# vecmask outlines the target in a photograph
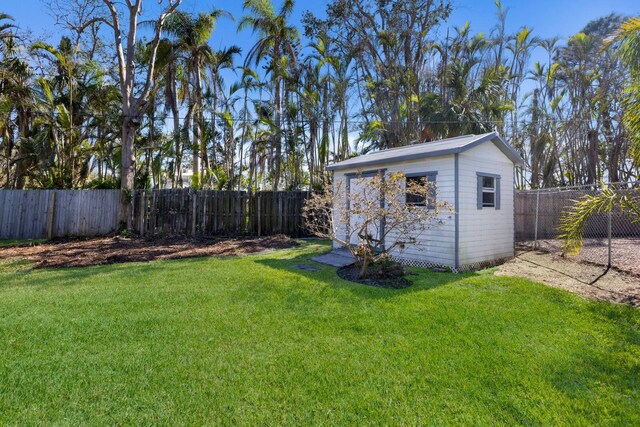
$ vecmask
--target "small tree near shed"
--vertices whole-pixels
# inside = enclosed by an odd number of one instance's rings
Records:
[[[452,208],[445,202],[437,201],[435,183],[413,179],[408,181],[403,173],[397,172],[364,177],[360,174],[351,180],[351,189],[357,187],[359,191],[349,191],[349,198],[344,185],[337,185],[334,190],[328,185],[323,192],[313,194],[302,209],[307,228],[317,236],[329,239],[348,249],[354,257],[356,265],[360,268],[359,277],[363,278],[368,275],[370,266],[377,264],[386,264],[391,258],[392,251],[397,248],[403,248],[408,245],[421,245],[420,237],[426,230],[444,223],[441,217],[443,211],[450,212]]]

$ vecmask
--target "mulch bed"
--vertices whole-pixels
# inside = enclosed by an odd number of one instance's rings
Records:
[[[263,238],[205,239],[169,238],[150,241],[138,238],[112,237],[85,239],[59,239],[37,245],[0,247],[0,259],[13,258],[25,258],[33,263],[35,268],[83,267],[87,266],[129,262],[140,262],[164,259],[175,259],[212,256],[227,256],[252,254],[298,246],[295,241],[284,235],[277,235]]]
[[[360,271],[359,267],[349,266],[338,268],[337,272],[338,276],[345,280],[367,285],[376,287],[396,289],[401,289],[406,288],[412,285],[412,282],[403,276],[393,275],[383,275],[372,273],[369,277],[361,279],[358,276]]]

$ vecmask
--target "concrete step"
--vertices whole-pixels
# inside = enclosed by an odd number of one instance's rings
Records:
[[[348,250],[343,248],[339,248],[341,249],[336,249],[326,254],[318,256],[311,258],[312,260],[322,264],[329,265],[335,267],[342,267],[350,265],[354,263],[354,258]]]

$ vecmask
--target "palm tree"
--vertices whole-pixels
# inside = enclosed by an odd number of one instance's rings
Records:
[[[84,186],[89,177],[94,156],[103,151],[106,147],[112,148],[111,144],[105,142],[116,116],[117,107],[113,102],[119,100],[114,85],[104,81],[105,73],[100,69],[92,65],[87,58],[87,53],[74,46],[69,38],[63,37],[57,47],[40,42],[33,43],[31,53],[39,55],[49,63],[54,75],[38,78],[36,112],[37,118],[34,122],[28,140],[36,160],[30,175],[41,187],[75,188]],[[117,139],[112,133],[109,139]],[[102,171],[99,172],[99,182],[102,177]],[[112,151],[106,155],[113,155]]]
[[[91,126],[95,133],[93,146],[94,150],[92,169],[98,174],[93,184],[104,188],[118,188],[119,184],[116,141],[119,139],[118,130],[120,95],[117,85],[105,79],[99,78],[91,85],[86,107]]]
[[[64,145],[68,147],[73,147],[74,143],[74,92],[77,86],[77,78],[76,74],[79,70],[80,66],[76,63],[75,52],[71,45],[70,39],[63,37],[57,49],[56,48],[44,42],[35,42],[30,49],[34,52],[41,52],[50,55],[58,71],[57,76],[53,79],[62,86],[61,92],[66,91],[67,103],[60,103],[54,106],[58,111],[62,117],[69,117],[65,120],[66,124],[66,131],[64,137],[65,142]],[[71,178],[74,174],[72,165]],[[73,159],[69,159],[73,165]]]
[[[424,135],[431,139],[456,136],[471,133],[482,133],[494,130],[503,123],[505,115],[512,107],[505,91],[511,77],[510,69],[503,65],[494,66],[494,64],[484,62],[483,57],[490,49],[489,41],[480,35],[470,38],[468,26],[456,30],[455,36],[446,42],[449,53],[440,53],[448,58],[446,68],[440,72],[445,80],[440,93],[432,93],[422,98],[421,115],[425,123]]]
[[[0,179],[0,185],[4,179],[6,188],[10,188],[11,176],[11,168],[10,163],[14,146],[12,125],[10,118],[13,107],[13,103],[11,99],[14,91],[13,84],[15,82],[16,72],[15,66],[18,61],[11,53],[15,53],[15,37],[13,31],[15,25],[8,21],[13,21],[12,17],[4,13],[0,13],[0,112],[0,132],[2,155],[5,159],[4,168],[3,179]]]
[[[5,159],[4,178],[6,188],[16,188],[20,189],[25,186],[29,167],[34,160],[27,141],[28,134],[34,119],[34,92],[31,78],[33,73],[29,64],[20,57],[21,46],[19,37],[11,31],[15,27],[9,22],[1,22],[12,20],[11,16],[0,13],[0,137],[2,141],[1,147],[2,155]]]
[[[561,229],[563,233],[561,237],[565,239],[565,251],[569,253],[575,253],[579,251],[582,245],[582,237],[589,219],[593,214],[601,212],[610,212],[617,207],[634,222],[640,222],[640,189],[636,188],[630,190],[626,193],[605,186],[597,196],[588,196],[576,202],[568,213],[562,218]],[[605,49],[616,46],[619,57],[628,65],[631,72],[626,101],[627,109],[623,117],[633,143],[632,158],[636,163],[640,163],[640,18],[631,18],[621,24],[621,26],[602,44]]]
[[[267,59],[272,86],[272,96],[274,107],[274,115],[273,119],[276,130],[272,140],[274,166],[273,189],[278,189],[281,175],[283,120],[283,98],[284,82],[289,70],[297,68],[297,55],[296,48],[299,38],[298,30],[288,22],[294,7],[294,0],[285,0],[277,14],[270,0],[244,0],[243,6],[251,14],[244,17],[239,24],[238,31],[248,28],[259,34],[259,39],[247,54],[245,66],[252,62],[258,65],[263,59]]]
[[[170,177],[172,188],[181,187],[183,182],[182,175],[182,164],[183,152],[182,135],[180,123],[179,108],[180,96],[178,88],[178,82],[184,80],[181,78],[184,68],[181,62],[181,57],[180,46],[177,42],[164,38],[159,42],[156,65],[159,76],[158,80],[162,85],[164,98],[165,110],[170,110],[172,116],[173,150],[173,160],[169,167],[171,175]]]
[[[631,80],[626,93],[625,113],[623,118],[628,132],[633,142],[632,153],[637,163],[640,163],[640,17],[635,17],[627,20],[612,34],[610,38],[606,39],[603,47],[606,48],[616,43],[619,43],[618,53],[620,57],[629,67],[631,74]]]
[[[13,37],[13,30],[17,27],[12,23],[7,21],[14,21],[13,17],[5,13],[0,12],[0,42],[4,43],[6,39],[7,40]]]
[[[298,89],[302,113],[305,122],[304,125],[308,126],[307,136],[308,140],[306,147],[307,162],[309,173],[310,184],[313,188],[316,180],[318,157],[318,151],[322,152],[322,148],[318,149],[318,134],[322,117],[320,104],[321,86],[318,67],[315,66],[315,62],[310,55],[302,66],[302,83]]]
[[[238,46],[231,46],[214,52],[210,62],[208,65],[208,70],[210,74],[210,96],[211,102],[211,133],[213,141],[213,151],[211,154],[212,163],[216,163],[215,143],[216,131],[216,118],[219,112],[218,107],[220,101],[224,94],[224,86],[221,74],[222,70],[233,68],[235,56],[240,54],[241,50]],[[204,156],[205,163],[204,166],[205,170],[208,168],[210,163],[208,157]],[[226,126],[226,120],[222,119],[223,123],[223,127]]]
[[[255,71],[248,67],[243,67],[241,82],[241,86],[243,90],[243,102],[241,111],[242,121],[242,127],[239,146],[239,169],[238,190],[240,190],[242,185],[243,163],[244,148],[247,140],[252,133],[253,124],[249,121],[250,113],[248,108],[249,92],[260,85],[259,76]],[[255,151],[254,149],[254,145],[252,144],[250,151],[248,182],[247,189],[252,190],[253,167],[254,163],[253,161]]]
[[[195,17],[185,12],[177,11],[166,20],[165,32],[174,38],[182,59],[185,64],[185,77],[190,88],[188,92],[189,99],[188,118],[186,126],[192,125],[193,139],[192,143],[193,157],[192,165],[193,171],[193,185],[199,187],[201,183],[202,166],[206,167],[208,162],[207,147],[206,142],[202,136],[204,132],[203,81],[203,73],[206,67],[213,63],[216,55],[208,43],[214,30],[218,19],[222,16],[231,16],[228,12],[218,9],[208,13],[200,13]]]

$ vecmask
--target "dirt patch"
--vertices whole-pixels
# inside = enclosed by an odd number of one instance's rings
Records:
[[[640,275],[640,238],[620,238],[614,237],[611,241],[611,263],[616,269],[634,274]],[[571,260],[591,263],[606,266],[608,262],[608,240],[605,238],[583,238],[583,246],[578,254],[569,258]],[[564,242],[559,239],[539,239],[537,248],[545,252],[549,252],[555,255],[561,255]],[[518,243],[524,248],[530,249],[534,248],[534,241],[524,241]]]
[[[516,257],[498,268],[496,275],[504,275],[525,277],[558,288],[570,291],[591,298],[613,302],[629,304],[636,307],[640,307],[640,276],[623,272],[613,268],[608,270],[604,267],[587,262],[577,262],[571,259],[566,259],[554,254],[541,251],[519,251]]]
[[[76,239],[56,240],[33,246],[0,247],[0,259],[11,258],[25,258],[34,263],[34,268],[84,267],[89,266],[128,262],[137,262],[164,259],[175,259],[211,256],[223,256],[252,254],[293,247],[297,245],[295,241],[282,235],[262,238],[242,239],[165,239],[150,241],[134,238],[114,237],[91,239]]]
[[[338,276],[345,280],[376,287],[396,289],[401,289],[406,288],[412,285],[411,281],[402,275],[381,275],[374,272],[370,273],[369,277],[361,279],[358,277],[360,269],[358,267],[350,266],[346,266],[338,269],[337,272]]]

